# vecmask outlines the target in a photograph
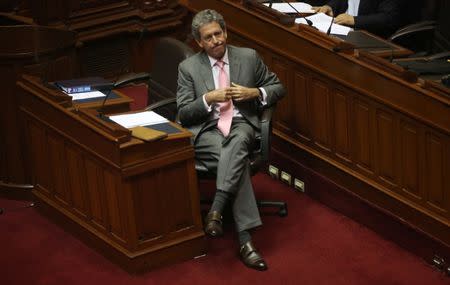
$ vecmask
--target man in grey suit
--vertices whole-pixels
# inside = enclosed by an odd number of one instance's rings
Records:
[[[260,128],[258,112],[262,107],[272,105],[285,95],[285,90],[276,75],[268,70],[255,50],[226,45],[227,33],[225,22],[222,16],[214,10],[204,10],[195,15],[192,22],[192,33],[202,51],[183,61],[179,66],[177,98],[178,115],[181,123],[193,133],[193,141],[197,163],[203,164],[208,170],[217,173],[216,192],[212,206],[205,220],[205,232],[209,235],[215,237],[222,235],[222,212],[226,203],[231,203],[240,246],[239,255],[245,266],[259,270],[267,270],[267,265],[261,255],[255,248],[252,242],[249,229],[262,225],[252,187],[248,156],[255,137]]]

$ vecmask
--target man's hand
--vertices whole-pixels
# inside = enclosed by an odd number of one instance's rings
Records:
[[[227,88],[221,89],[217,89],[209,92],[205,95],[205,99],[208,105],[210,105],[213,103],[217,103],[224,102],[228,100],[232,99],[237,102],[251,100],[257,98],[260,94],[258,88],[250,88],[239,85],[235,83],[232,83],[232,86]]]
[[[353,27],[355,23],[354,21],[354,17],[348,14],[344,14],[346,13],[338,15],[335,19],[334,22],[334,23],[343,25]]]
[[[316,7],[312,7],[313,10],[317,13],[323,13],[328,15],[332,17],[333,16],[333,12],[331,7],[327,5],[323,5],[325,6]]]
[[[239,85],[235,83],[232,83],[232,85],[229,89],[231,93],[231,95],[234,101],[238,102],[250,100],[257,98],[260,94],[258,88],[249,88]]]
[[[210,105],[213,103],[218,103],[227,101],[231,99],[232,99],[232,93],[230,89],[231,88],[224,88],[222,89],[217,89],[209,92],[205,95],[205,99],[208,105]]]

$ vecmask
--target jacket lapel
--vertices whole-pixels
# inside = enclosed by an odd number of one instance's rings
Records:
[[[235,51],[232,46],[228,46],[228,56],[230,67],[230,86],[232,82],[239,84],[240,84],[239,80],[237,80],[241,77],[239,76],[240,72],[240,61],[236,58]]]
[[[200,69],[199,71],[204,81],[205,87],[208,92],[214,90],[215,88],[214,81],[212,73],[211,66],[209,59],[206,53],[202,51],[201,58]]]

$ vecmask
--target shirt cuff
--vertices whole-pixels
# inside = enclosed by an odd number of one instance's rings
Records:
[[[206,94],[205,93],[202,97],[205,108],[207,111],[207,112],[211,112],[212,110],[212,104],[210,105],[207,104],[206,100],[205,96],[206,98]]]
[[[260,87],[259,89],[258,87],[260,94],[259,99],[261,103],[263,106],[267,105],[267,94],[264,88]]]

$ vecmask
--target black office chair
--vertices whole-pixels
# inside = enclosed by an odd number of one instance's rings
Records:
[[[162,38],[158,43],[154,50],[155,52],[152,71],[150,75],[149,86],[149,95],[154,103],[148,106],[145,110],[153,110],[170,119],[176,122],[176,95],[178,68],[178,64],[183,60],[194,53],[190,47],[182,42],[171,38]],[[261,115],[261,123],[262,127],[260,135],[257,138],[255,147],[250,158],[250,163],[252,175],[262,168],[269,159],[270,147],[270,140],[272,127],[271,122],[274,107],[262,110]],[[259,207],[275,207],[279,216],[286,216],[288,212],[286,203],[281,201],[258,200],[257,202]],[[200,179],[215,179],[215,174],[211,173],[201,165],[195,165],[197,172]],[[209,199],[202,199],[202,203],[210,203]],[[155,102],[153,101],[155,95],[159,100]]]
[[[172,121],[176,120],[175,116],[177,112],[176,108],[176,104],[165,104],[165,100],[174,98],[177,90],[177,84],[178,66],[180,62],[194,54],[194,51],[186,44],[176,39],[168,37],[161,37],[155,44],[152,55],[152,70],[149,75],[148,88],[148,103],[159,103],[158,112],[165,117]]]
[[[433,53],[434,39],[437,26],[436,20],[437,18],[437,13],[439,9],[439,1],[433,0],[422,0],[411,4],[409,1],[405,3],[405,7],[404,11],[406,26],[401,27],[393,34],[389,38],[390,41],[394,43],[412,50],[415,54],[412,56],[425,56]]]
[[[398,30],[392,35],[388,38],[391,42],[409,49],[414,52],[414,56],[431,54],[433,51],[433,44],[436,25],[435,21],[425,21],[423,22],[417,23],[409,25]]]
[[[128,73],[120,76],[114,83],[114,88],[122,87],[132,83],[137,83],[146,82],[148,87],[148,101],[152,109],[157,109],[159,114],[172,121],[176,121],[176,115],[177,111],[174,99],[177,89],[177,83],[178,65],[185,59],[194,54],[194,51],[186,44],[176,39],[168,37],[162,37],[155,42],[152,53],[152,69],[150,72],[132,73]]]

